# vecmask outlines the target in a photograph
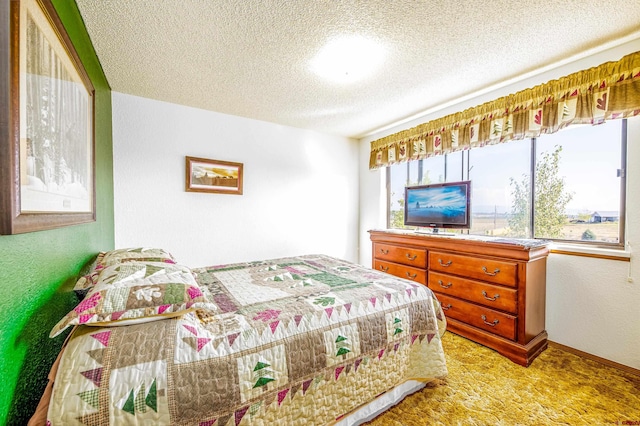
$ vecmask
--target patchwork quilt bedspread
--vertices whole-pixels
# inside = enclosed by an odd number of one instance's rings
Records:
[[[348,262],[321,255],[303,256],[194,269],[198,283],[206,297],[217,306],[217,311],[194,311],[180,317],[134,325],[103,327],[78,326],[69,340],[59,366],[48,411],[48,423],[54,425],[94,425],[165,424],[211,426],[328,424],[409,379],[428,380],[445,376],[447,372],[440,338],[445,329],[444,317],[435,297],[428,288]]]

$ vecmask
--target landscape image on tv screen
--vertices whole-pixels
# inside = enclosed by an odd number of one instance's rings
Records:
[[[406,222],[411,223],[417,223],[441,225],[441,224],[462,225],[466,225],[467,217],[467,192],[465,185],[454,185],[452,186],[442,186],[418,188],[407,191],[407,199]]]

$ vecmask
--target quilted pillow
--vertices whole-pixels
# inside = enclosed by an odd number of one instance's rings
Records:
[[[138,247],[139,248],[132,248],[118,249],[107,252],[106,251],[97,265],[102,268],[120,263],[132,261],[161,262],[176,263],[174,257],[163,249]]]
[[[73,290],[80,294],[84,294],[96,284],[99,274],[103,268],[125,262],[136,261],[176,263],[174,257],[163,249],[138,247],[136,248],[130,248],[118,249],[106,252],[100,252],[90,268],[88,274],[81,277],[76,283]]]
[[[106,267],[100,271],[95,285],[80,303],[57,324],[50,333],[50,337],[55,337],[68,327],[79,324],[100,326],[105,325],[124,325],[155,320],[182,315],[187,312],[200,308],[216,311],[215,305],[209,303],[197,283],[191,270],[185,266],[161,262],[145,262],[131,261]]]
[[[99,266],[101,261],[105,254],[105,252],[100,252],[92,263],[88,270],[89,273],[79,278],[74,287],[73,290],[82,299],[86,294],[95,284],[100,271],[104,267]]]

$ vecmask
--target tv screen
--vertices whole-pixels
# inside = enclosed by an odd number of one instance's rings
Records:
[[[461,181],[463,182],[444,183],[407,187],[405,189],[405,200],[404,221],[405,225],[436,228],[455,228],[468,229],[470,225],[470,181]]]

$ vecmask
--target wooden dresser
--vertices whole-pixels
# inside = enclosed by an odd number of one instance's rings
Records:
[[[445,312],[448,330],[491,348],[518,364],[528,366],[534,358],[547,348],[547,334],[545,330],[546,262],[548,252],[545,241],[534,240],[511,240],[460,235],[452,236],[399,231],[374,231],[369,231],[373,247],[373,268],[385,272],[426,285],[435,292]]]

